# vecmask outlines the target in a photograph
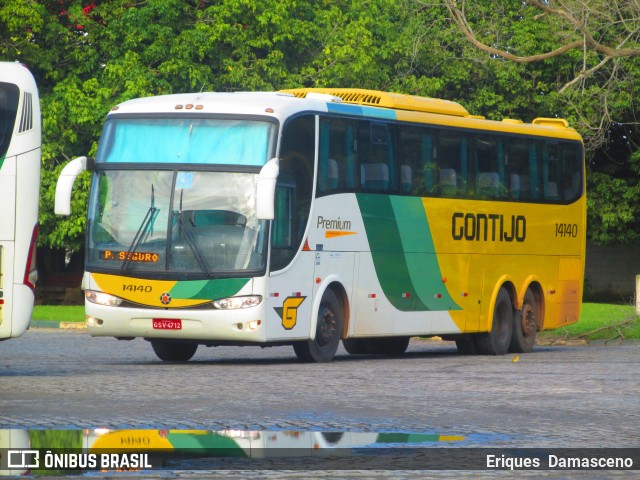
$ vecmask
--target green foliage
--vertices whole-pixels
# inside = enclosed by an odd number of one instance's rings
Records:
[[[404,19],[396,1],[376,0],[370,2],[273,0],[258,2],[246,0],[229,0],[222,2],[151,0],[136,4],[123,0],[104,2],[70,0],[46,3],[46,8],[32,2],[14,1],[3,10],[2,23],[14,36],[4,39],[34,71],[40,87],[43,116],[43,160],[40,244],[76,251],[82,247],[90,176],[85,174],[75,183],[71,217],[61,219],[52,213],[56,181],[62,165],[74,157],[84,155],[94,156],[105,115],[115,105],[130,98],[190,91],[269,90],[302,86],[334,85],[382,89],[392,81],[395,61],[404,56],[405,43],[397,35],[397,22]],[[34,25],[26,39],[16,36],[24,33],[24,24]],[[3,56],[10,57],[8,47]]]
[[[95,156],[104,117],[113,106],[131,98],[191,91],[273,90],[305,86],[333,86],[377,89],[444,98],[462,103],[471,113],[498,120],[507,117],[529,120],[542,116],[567,118],[585,138],[591,161],[589,214],[591,238],[599,242],[628,242],[636,238],[635,209],[640,160],[631,154],[639,134],[627,140],[627,153],[613,163],[597,147],[603,143],[601,124],[605,104],[607,118],[622,125],[634,121],[640,83],[634,81],[640,72],[637,58],[613,60],[583,81],[570,83],[582,70],[595,67],[602,59],[601,54],[576,50],[538,63],[517,63],[478,50],[466,39],[443,6],[412,0],[371,0],[364,2],[349,0],[148,0],[144,2],[85,0],[60,0],[54,1],[6,0],[0,10],[0,58],[25,62],[36,75],[42,100],[43,124],[43,160],[40,245],[77,250],[82,247],[90,175],[85,173],[75,185],[71,217],[59,218],[52,213],[56,180],[61,167],[77,155]],[[522,56],[551,51],[577,35],[574,29],[554,16],[545,15],[526,2],[467,2],[467,20],[479,40],[502,51]],[[607,22],[607,2],[591,2],[588,20],[601,41],[619,38],[625,33],[623,23]]]
[[[82,430],[29,430],[30,447],[34,449],[41,449],[42,451],[51,450],[59,450],[72,451],[78,453],[82,452]],[[69,471],[53,469],[44,469],[40,470],[33,470],[31,474],[37,476],[58,477],[69,473]]]
[[[543,331],[538,338],[543,341],[553,339],[614,340],[640,340],[640,317],[635,314],[635,307],[631,305],[605,304],[595,303],[583,303],[580,319],[577,323],[551,331]]]
[[[590,230],[590,237],[599,244],[624,243],[629,244],[640,239],[640,185],[637,178],[619,178],[599,172],[591,172],[588,178],[588,222]]]
[[[45,450],[50,449],[82,449],[82,430],[29,430],[29,436],[31,444],[31,448],[36,449],[41,449]]]
[[[66,322],[85,322],[85,306],[58,305],[54,306],[48,305],[35,305],[31,319],[41,321]]]

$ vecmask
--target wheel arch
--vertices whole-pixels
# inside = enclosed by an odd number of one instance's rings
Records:
[[[491,331],[493,320],[493,316],[496,304],[497,298],[501,288],[505,288],[510,297],[513,308],[515,309],[516,301],[518,300],[517,291],[514,281],[510,277],[505,275],[496,282],[491,294],[491,298],[489,304],[487,312],[487,319],[484,331],[488,332]]]
[[[338,281],[334,281],[328,285],[327,288],[332,290],[339,302],[342,316],[342,326],[341,339],[347,338],[347,333],[349,330],[350,314],[349,301],[348,296],[346,290],[342,284]]]
[[[524,300],[524,296],[527,289],[531,290],[534,296],[537,306],[537,312],[538,314],[536,319],[537,329],[538,331],[542,331],[544,326],[545,314],[545,299],[542,286],[537,280],[533,280],[532,282],[528,284],[527,288],[523,290],[522,297]],[[522,301],[520,301],[520,309],[522,306]]]
[[[342,315],[342,324],[341,339],[346,339],[350,321],[350,306],[347,291],[343,284],[337,276],[333,275],[326,278],[321,287],[317,292],[314,300],[312,313],[313,312],[310,324],[310,340],[314,339],[317,326],[317,318],[316,313],[318,310],[323,297],[327,290],[332,290],[338,301],[340,306],[340,312]]]

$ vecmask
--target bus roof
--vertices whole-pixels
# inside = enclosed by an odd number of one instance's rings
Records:
[[[313,88],[304,88],[300,89],[283,90],[301,98],[305,98],[316,93],[324,94],[339,98],[344,102],[353,104],[375,106],[403,110],[451,115],[465,117],[469,116],[468,111],[462,106],[456,102],[434,98],[370,90],[343,88],[345,89]]]
[[[127,101],[113,107],[109,115],[150,113],[148,114],[191,113],[263,115],[283,119],[300,111],[317,110],[326,110],[319,107],[318,101],[292,102],[294,98],[291,94],[279,92],[241,92],[225,93],[203,92],[165,95],[139,98]]]
[[[495,132],[513,133],[581,140],[580,135],[562,118],[536,118],[530,123],[508,118],[499,121],[487,120],[483,117],[472,115],[459,103],[440,99],[361,89],[300,88],[273,92],[241,92],[219,93],[211,92],[176,94],[140,98],[124,102],[114,107],[108,115],[133,114],[203,113],[216,114],[236,114],[268,116],[284,121],[289,116],[303,112],[324,112],[386,120],[393,120],[485,130]]]
[[[20,87],[21,90],[34,93],[37,92],[37,89],[35,81],[31,73],[25,65],[18,62],[0,62],[0,82],[12,83]]]
[[[334,99],[346,104],[357,105],[364,108],[379,107],[398,112],[393,118],[399,120],[469,128],[490,130],[495,132],[516,133],[582,140],[576,129],[571,128],[565,119],[555,118],[536,118],[530,123],[525,123],[520,120],[507,118],[500,121],[486,120],[483,116],[472,115],[461,105],[455,102],[441,99],[363,89],[345,88],[300,88],[296,89],[282,90],[294,95],[299,98],[317,98],[321,96]]]

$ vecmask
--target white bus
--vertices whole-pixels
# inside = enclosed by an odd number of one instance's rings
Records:
[[[40,192],[41,140],[41,118],[38,92],[34,78],[25,66],[18,63],[0,62],[0,294],[0,340],[22,335],[30,325],[34,302],[34,289],[37,278],[36,259],[37,222]]]
[[[564,120],[539,118],[528,124],[516,120],[490,121],[474,116],[454,102],[389,93],[346,89],[324,90],[302,89],[290,92],[184,94],[132,100],[113,107],[107,118],[95,162],[84,157],[68,163],[58,182],[56,211],[68,214],[73,180],[87,166],[94,169],[87,224],[85,290],[87,322],[90,335],[148,339],[159,358],[170,361],[190,360],[199,345],[292,345],[301,361],[331,361],[341,339],[349,353],[404,353],[411,337],[440,335],[455,341],[461,353],[499,354],[531,351],[538,331],[577,322],[581,302],[585,236],[584,160],[581,138]]]

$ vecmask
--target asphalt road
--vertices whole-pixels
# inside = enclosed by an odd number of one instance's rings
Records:
[[[640,344],[537,347],[533,353],[521,355],[517,362],[513,356],[459,356],[453,343],[413,339],[406,354],[393,357],[351,356],[341,348],[334,362],[327,364],[299,364],[291,347],[200,347],[193,360],[185,364],[164,363],[156,358],[149,343],[142,340],[123,341],[107,338],[92,338],[82,331],[34,328],[21,337],[0,343],[0,428],[47,429],[88,428],[93,427],[138,428],[222,429],[416,432],[462,436],[466,447],[640,447]]]
[[[234,347],[200,348],[192,361],[182,364],[160,362],[145,340],[124,341],[91,337],[84,331],[57,329],[32,329],[20,338],[0,343],[0,429],[42,430],[108,428],[115,429],[258,430],[280,436],[299,432],[350,432],[349,436],[379,432],[419,433],[457,439],[438,442],[434,446],[555,449],[566,448],[640,447],[640,344],[537,347],[531,355],[494,357],[458,355],[453,343],[413,339],[406,354],[394,357],[350,356],[341,348],[331,364],[299,364],[291,347]],[[364,456],[366,470],[324,470],[292,469],[289,459],[274,469],[255,471],[236,470],[212,471],[181,462],[172,470],[147,471],[144,478],[326,478],[337,479],[492,478],[632,478],[637,471],[578,472],[457,470],[449,471],[402,471],[407,468],[405,456],[375,457],[382,466],[374,468]]]

